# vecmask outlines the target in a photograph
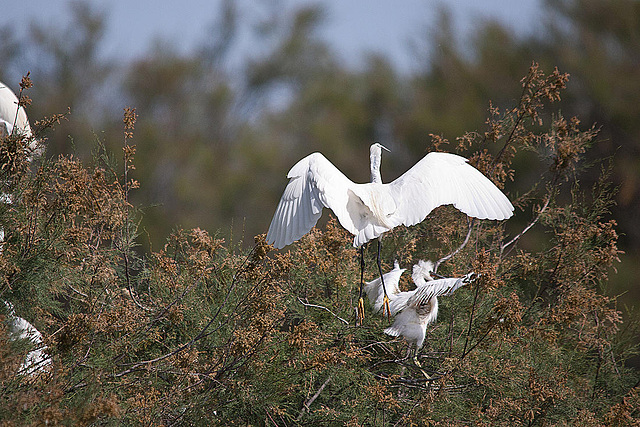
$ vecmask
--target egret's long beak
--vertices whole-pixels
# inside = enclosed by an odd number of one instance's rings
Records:
[[[432,271],[430,271],[429,274],[438,278],[439,279],[444,279],[445,277]]]
[[[391,152],[391,150],[390,150],[386,147],[381,144],[379,144],[381,148],[389,152]]]

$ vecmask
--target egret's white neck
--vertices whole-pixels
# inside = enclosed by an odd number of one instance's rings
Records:
[[[426,281],[425,277],[421,274],[414,274],[412,277],[414,284],[418,287],[420,287],[426,285]]]
[[[381,148],[375,145],[372,145],[370,151],[370,161],[371,183],[382,183],[380,171],[381,157]]]

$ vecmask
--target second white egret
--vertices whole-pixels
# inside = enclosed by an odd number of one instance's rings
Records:
[[[470,273],[460,278],[445,278],[435,279],[431,276],[434,264],[430,261],[420,261],[413,268],[412,279],[417,288],[413,290],[401,292],[398,285],[403,269],[399,269],[397,262],[392,270],[384,275],[389,287],[390,313],[396,315],[393,325],[383,330],[387,334],[393,336],[402,336],[410,344],[415,344],[413,361],[427,379],[431,378],[423,369],[418,360],[418,353],[424,344],[427,327],[436,321],[438,313],[438,296],[446,296],[450,295],[459,288],[476,279],[476,274]],[[382,295],[381,282],[378,278],[366,284],[365,290],[373,307],[374,311],[379,311],[382,306],[380,302]]]
[[[393,325],[383,331],[389,335],[396,336],[402,336],[410,343],[415,343],[417,351],[423,346],[427,327],[437,319],[438,311],[438,296],[447,296],[474,279],[475,275],[471,273],[459,278],[448,278],[434,279],[431,275],[434,264],[430,261],[420,261],[413,268],[412,279],[417,288],[411,291],[390,293],[390,310],[392,315],[396,315]],[[375,293],[375,283],[369,282],[372,286],[371,294]]]

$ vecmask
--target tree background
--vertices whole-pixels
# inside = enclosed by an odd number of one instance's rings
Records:
[[[330,224],[326,237],[314,234],[295,254],[265,257],[254,237],[266,232],[290,166],[312,151],[321,151],[354,182],[368,180],[367,155],[370,142],[380,141],[393,151],[383,162],[382,176],[389,182],[434,147],[468,156],[492,173],[518,205],[515,217],[498,231],[477,231],[477,247],[495,248],[491,235],[515,235],[534,219],[546,200],[552,200],[539,222],[518,241],[519,259],[510,267],[501,261],[489,278],[506,275],[519,284],[521,304],[541,298],[558,303],[546,312],[523,308],[511,314],[512,327],[496,327],[491,317],[514,301],[501,279],[477,286],[491,296],[479,307],[472,291],[465,307],[485,308],[475,330],[478,344],[499,330],[506,346],[518,346],[526,325],[550,341],[569,340],[558,324],[576,321],[580,314],[558,314],[573,303],[607,319],[576,341],[570,358],[531,360],[512,361],[507,367],[535,393],[507,403],[514,390],[499,389],[495,366],[485,358],[475,380],[486,393],[479,412],[531,424],[562,419],[550,406],[569,416],[606,420],[609,409],[628,404],[632,417],[637,395],[626,395],[638,371],[603,388],[602,408],[568,408],[558,404],[581,387],[571,383],[550,391],[560,377],[538,375],[561,361],[598,367],[586,400],[599,398],[605,357],[612,357],[610,372],[636,367],[633,326],[620,327],[612,306],[632,323],[640,291],[634,280],[640,270],[640,186],[638,102],[640,95],[640,3],[633,1],[547,0],[543,35],[518,36],[497,22],[483,22],[466,40],[459,40],[446,7],[415,53],[424,57],[424,67],[401,74],[387,58],[372,54],[361,69],[348,68],[318,35],[323,23],[323,10],[313,5],[268,16],[255,30],[271,42],[268,53],[245,61],[241,73],[227,67],[243,17],[232,1],[226,1],[197,53],[179,54],[170,44],[160,43],[144,57],[116,64],[98,55],[106,21],[104,13],[77,2],[68,10],[74,18],[67,28],[31,26],[25,36],[15,36],[11,25],[1,29],[0,79],[17,91],[20,77],[30,71],[34,85],[27,94],[35,101],[26,108],[31,120],[66,114],[56,127],[36,126],[46,138],[45,172],[21,184],[25,202],[54,194],[56,203],[42,205],[53,216],[42,230],[55,226],[33,250],[42,260],[16,251],[2,292],[6,299],[23,298],[17,308],[28,314],[48,313],[37,326],[54,335],[56,319],[72,330],[51,346],[75,364],[52,385],[59,416],[87,420],[124,414],[135,421],[181,420],[180,407],[195,421],[209,402],[227,402],[225,421],[257,404],[252,422],[293,422],[301,413],[297,403],[307,401],[329,377],[337,400],[322,403],[326,416],[368,422],[345,402],[352,398],[376,416],[398,417],[409,410],[401,397],[412,392],[386,388],[400,372],[374,372],[373,378],[362,373],[360,362],[343,366],[337,360],[374,360],[387,350],[375,328],[356,330],[318,326],[325,322],[341,323],[328,313],[324,318],[298,300],[319,303],[348,318],[355,269],[346,247],[330,243],[341,233]],[[519,112],[525,112],[523,84],[534,60],[549,77],[555,68],[571,75],[562,94],[526,112],[528,133],[553,136],[578,151],[558,155],[560,145],[528,142],[525,131],[507,151],[503,176],[489,168],[501,145],[485,145],[494,131],[514,129]],[[117,336],[85,304],[111,298],[122,289],[136,291],[154,316],[145,330]],[[457,217],[457,231],[436,225],[453,214],[446,211],[428,226],[453,236],[449,242],[426,230],[392,236],[405,261],[444,255],[466,234],[466,223]],[[268,370],[258,379],[241,368],[261,369],[283,356],[265,344],[280,342],[292,356],[290,388],[299,401],[259,400],[274,393],[267,385],[277,374]],[[92,191],[87,199],[116,200],[110,215],[90,215],[94,204],[69,213],[84,218],[71,226],[52,212],[80,202],[65,185],[48,188],[47,179],[57,176]],[[135,135],[124,142],[136,146],[135,168],[127,171],[141,186],[128,190],[114,154],[123,152],[122,107],[136,107]],[[118,396],[117,387],[136,387],[131,377],[180,378],[174,390]],[[95,241],[73,255],[87,261],[80,266],[71,257],[63,263],[46,243],[63,241],[72,249],[82,240],[64,233],[67,228]],[[562,291],[562,284],[577,282],[580,274],[559,267],[583,260],[597,293]],[[216,334],[197,339],[197,344],[229,353],[198,353],[203,347],[182,347],[207,320],[226,316]],[[100,348],[114,359],[88,374],[77,360],[82,350]],[[130,323],[149,321],[133,295],[111,303]],[[460,275],[469,267],[490,270],[491,249],[484,258],[469,252],[447,270]],[[169,364],[139,373],[135,361],[161,356]],[[473,412],[474,405],[447,398],[450,413]],[[191,381],[190,363],[219,376]],[[463,325],[451,326],[459,335],[449,348],[467,349]],[[459,357],[458,373],[468,380],[473,370],[468,357]],[[348,376],[359,379],[368,397],[349,396],[358,389],[346,385]],[[197,290],[210,299],[176,302],[175,293],[188,295]],[[162,399],[191,387],[197,391],[178,402]],[[44,283],[47,277],[59,277],[53,302]],[[568,240],[572,231],[593,245],[581,249]],[[85,386],[91,376],[109,384],[101,391]],[[94,406],[71,411],[85,392]],[[156,300],[145,300],[140,286],[156,287]],[[536,269],[522,271],[527,253],[535,254]],[[543,278],[559,288],[535,287],[531,277]],[[419,401],[418,413],[433,414],[432,402]],[[126,412],[138,395],[145,413]],[[236,334],[234,328],[250,329],[256,342]],[[115,287],[106,296],[97,291],[100,281]],[[552,264],[563,249],[575,258]],[[71,276],[80,295],[63,289]],[[17,224],[28,220],[25,212],[11,212]],[[570,159],[550,170],[548,158]],[[64,292],[83,297],[77,308]],[[243,290],[219,298],[225,287]],[[447,386],[470,385],[458,377]],[[499,349],[486,350],[497,364]],[[251,312],[263,313],[265,322],[257,322]],[[224,392],[213,387],[215,380],[225,384]],[[571,370],[570,380],[577,382],[581,374]],[[110,251],[103,251],[104,241],[114,242]],[[122,365],[126,348],[133,357]],[[153,334],[166,335],[161,345]],[[323,288],[312,288],[320,276]],[[34,285],[18,286],[29,278]],[[304,292],[291,285],[304,283]]]

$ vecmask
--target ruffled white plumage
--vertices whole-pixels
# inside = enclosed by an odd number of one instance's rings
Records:
[[[446,278],[433,280],[430,273],[434,265],[429,261],[421,261],[413,267],[412,279],[416,287],[413,291],[400,292],[398,284],[403,270],[396,262],[394,269],[384,275],[385,284],[390,302],[390,314],[396,316],[392,325],[383,331],[389,335],[396,336],[403,336],[409,343],[415,343],[417,348],[421,348],[424,342],[427,327],[437,319],[438,309],[438,296],[448,296],[471,280],[472,273],[460,278]],[[378,278],[366,284],[365,289],[375,312],[380,311],[383,292],[381,288],[380,278]]]
[[[428,281],[418,285],[416,290],[398,293],[395,298],[391,298],[390,307],[391,314],[396,316],[393,324],[383,331],[389,335],[396,336],[403,336],[409,342],[415,343],[418,349],[422,347],[426,333],[426,328],[431,324],[436,321],[438,312],[438,296],[447,296],[465,284],[464,278],[445,278]]]

